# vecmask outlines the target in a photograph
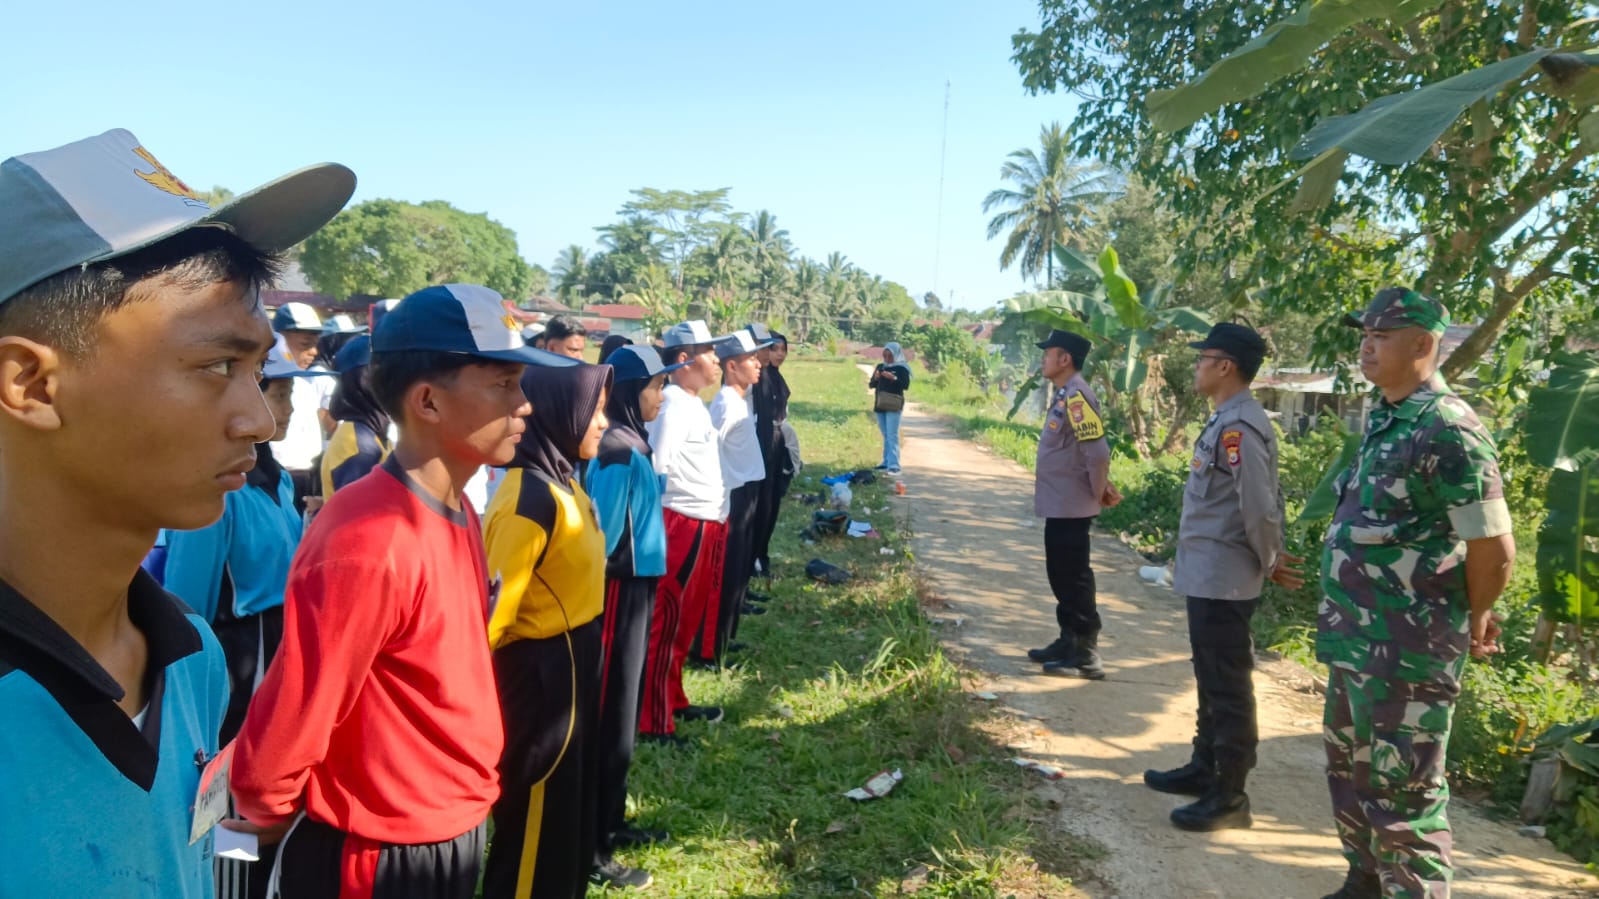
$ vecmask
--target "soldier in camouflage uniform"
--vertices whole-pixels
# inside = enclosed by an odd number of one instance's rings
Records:
[[[1385,288],[1362,314],[1346,316],[1345,323],[1363,329],[1360,368],[1380,393],[1354,462],[1335,482],[1337,505],[1322,551],[1322,599],[1318,613],[1317,658],[1329,665],[1324,734],[1329,785],[1337,828],[1350,869],[1342,888],[1327,899],[1374,897],[1448,897],[1452,870],[1445,751],[1466,654],[1482,659],[1495,650],[1498,628],[1490,609],[1508,581],[1515,547],[1493,441],[1470,407],[1436,374],[1438,341],[1448,325],[1448,312],[1436,301],[1409,289]]]

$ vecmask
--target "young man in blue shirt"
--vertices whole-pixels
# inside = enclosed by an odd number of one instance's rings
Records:
[[[116,131],[0,163],[0,764],[7,786],[0,794],[0,896],[208,897],[212,894],[210,816],[194,814],[202,765],[213,756],[228,690],[221,649],[204,623],[138,567],[161,528],[193,529],[218,520],[227,492],[241,488],[255,462],[253,446],[275,431],[257,382],[273,338],[258,295],[275,273],[278,256],[336,215],[354,189],[354,174],[335,164],[304,169],[212,210],[127,132]]]

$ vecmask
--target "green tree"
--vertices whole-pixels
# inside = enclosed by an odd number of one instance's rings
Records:
[[[1070,137],[1057,122],[1041,129],[1039,151],[1024,148],[1011,153],[1001,169],[1001,178],[1015,186],[993,190],[983,201],[982,211],[1002,210],[988,222],[987,233],[989,240],[1010,229],[1000,256],[1000,269],[1008,269],[1019,257],[1022,276],[1032,279],[1044,268],[1046,288],[1053,285],[1053,247],[1063,244],[1082,249],[1093,235],[1099,207],[1116,195],[1115,176],[1102,165],[1073,158]]]
[[[750,221],[747,231],[750,253],[750,261],[754,268],[756,279],[755,296],[765,315],[769,318],[773,315],[773,300],[776,289],[786,280],[787,268],[792,249],[788,231],[777,227],[776,216],[766,210],[760,210]]]
[[[1276,309],[1295,307],[1319,312],[1318,355],[1325,360],[1350,354],[1354,337],[1336,325],[1337,313],[1359,305],[1384,282],[1410,282],[1450,304],[1457,321],[1481,323],[1443,367],[1449,378],[1468,370],[1505,331],[1525,304],[1538,305],[1565,280],[1592,288],[1599,279],[1599,166],[1599,74],[1592,49],[1599,27],[1595,4],[1505,0],[1472,4],[1386,0],[1306,2],[1288,19],[1281,3],[1194,0],[1178,8],[1161,0],[1040,0],[1041,28],[1014,36],[1014,59],[1031,91],[1067,89],[1084,97],[1071,124],[1078,152],[1092,152],[1147,179],[1193,227],[1180,249],[1186,260],[1205,258],[1229,265],[1228,290]],[[1589,52],[1551,53],[1551,46]]]
[[[535,263],[529,266],[529,272],[528,291],[530,295],[537,296],[545,295],[549,291],[551,283],[551,273],[542,266]]]
[[[550,270],[555,280],[557,296],[569,305],[587,294],[588,265],[589,261],[587,251],[579,245],[573,244],[560,251]]]
[[[481,283],[515,300],[528,295],[532,270],[519,254],[514,233],[483,214],[466,213],[440,200],[414,204],[380,198],[350,207],[305,242],[299,263],[311,285],[320,292],[342,297],[357,293],[399,297],[432,284],[457,282]]]
[[[685,276],[684,267],[693,249],[709,242],[716,234],[714,217],[725,215],[732,208],[727,198],[731,188],[691,191],[642,188],[631,191],[634,198],[621,207],[620,214],[629,219],[638,218],[653,222],[661,234],[667,249],[667,260],[672,269],[678,289],[683,289]]]
[[[818,320],[818,310],[825,287],[825,280],[821,269],[813,259],[805,258],[796,263],[791,287],[793,312],[799,327],[798,340],[802,342],[809,340],[811,330]]]

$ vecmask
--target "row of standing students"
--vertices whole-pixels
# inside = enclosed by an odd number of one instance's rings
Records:
[[[607,346],[608,366],[529,367],[518,383],[534,409],[482,523],[491,593],[487,629],[505,731],[494,838],[486,863],[484,890],[490,896],[582,896],[591,879],[617,886],[646,886],[649,875],[616,862],[616,850],[664,839],[666,834],[626,823],[626,778],[646,696],[666,698],[649,712],[667,725],[644,728],[645,737],[676,744],[673,719],[720,719],[720,711],[687,704],[680,672],[688,656],[719,663],[734,633],[752,571],[770,574],[769,545],[781,497],[798,465],[796,439],[786,424],[787,387],[778,371],[787,345],[760,326],[716,340],[696,321],[668,332],[670,366],[651,347]],[[230,495],[223,519],[205,530],[169,533],[163,574],[169,590],[192,601],[223,638],[232,695],[221,742],[232,740],[283,636],[285,587],[302,530],[291,477],[273,462],[271,443],[262,443],[248,488]],[[666,391],[705,386],[709,359],[722,369],[724,383],[713,410],[718,486],[731,483],[718,511],[738,522],[706,521],[719,542],[669,540],[661,493],[682,485],[670,462],[658,474],[649,435]],[[356,482],[388,459],[390,423],[370,385],[371,339],[362,335],[339,352],[332,374],[339,380],[329,408],[337,421],[320,472],[327,495]],[[340,837],[357,833],[312,815],[296,825],[299,849],[312,848],[313,865],[275,862],[270,850],[233,893],[314,895]],[[288,422],[292,382],[321,372],[299,369],[280,339],[261,386],[279,422]],[[687,604],[682,582],[667,578],[670,544],[676,571],[698,572]],[[452,843],[448,856],[471,850]]]

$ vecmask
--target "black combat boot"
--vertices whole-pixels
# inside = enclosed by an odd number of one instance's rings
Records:
[[[1031,661],[1038,663],[1047,663],[1057,661],[1064,661],[1069,659],[1076,653],[1076,642],[1073,635],[1066,633],[1059,637],[1046,647],[1028,650],[1028,656]]]
[[[1151,769],[1144,771],[1144,783],[1150,788],[1161,792],[1182,795],[1202,796],[1211,789],[1216,779],[1214,756],[1207,748],[1203,750],[1196,745],[1189,761],[1181,767],[1163,771]]]
[[[1076,635],[1076,649],[1070,658],[1046,662],[1043,667],[1045,673],[1050,674],[1094,680],[1104,679],[1105,673],[1097,649],[1097,632]]]
[[[1173,810],[1170,817],[1174,825],[1183,830],[1205,832],[1226,829],[1252,827],[1249,799],[1244,789],[1248,768],[1240,763],[1219,762],[1214,783],[1210,789],[1194,803]]]
[[[1382,889],[1379,877],[1375,874],[1351,868],[1347,873],[1344,883],[1336,892],[1327,895],[1322,899],[1382,899]]]

